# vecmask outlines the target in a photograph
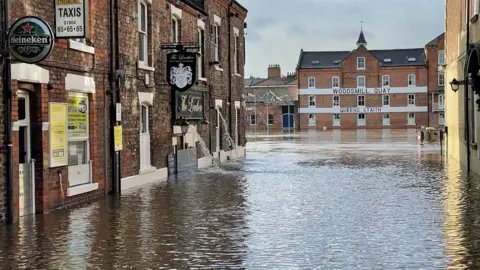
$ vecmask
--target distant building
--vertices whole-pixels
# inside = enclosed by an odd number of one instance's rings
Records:
[[[424,48],[377,50],[369,50],[363,31],[361,31],[357,43],[357,49],[350,51],[301,51],[297,68],[299,84],[299,108],[300,120],[298,124],[300,129],[320,129],[325,128],[332,129],[383,128],[417,128],[423,126],[443,124],[443,104],[444,100],[441,95],[444,83],[438,76],[438,65],[436,59],[439,49],[443,48],[443,40],[439,37],[431,42]]]
[[[298,83],[295,73],[291,73],[286,76],[281,76],[281,69],[279,65],[270,65],[268,69],[268,78],[253,78],[245,79],[245,96],[246,106],[245,119],[246,123],[245,128],[247,132],[264,131],[271,131],[294,130],[296,126],[297,119],[296,114],[297,108],[296,104],[298,95]]]

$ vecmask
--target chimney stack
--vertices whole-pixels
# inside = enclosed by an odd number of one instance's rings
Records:
[[[276,64],[272,64],[274,65],[269,65],[268,70],[268,78],[280,78],[281,76],[281,70],[280,65]]]

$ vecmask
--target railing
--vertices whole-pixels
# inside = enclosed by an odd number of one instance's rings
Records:
[[[444,111],[445,109],[445,105],[442,103],[441,103],[436,102],[432,104],[432,108],[434,112],[437,111]]]

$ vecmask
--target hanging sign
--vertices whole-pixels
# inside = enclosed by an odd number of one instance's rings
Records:
[[[182,92],[186,91],[194,85],[196,81],[197,77],[197,54],[190,52],[176,52],[167,54],[167,80],[170,86],[171,86],[176,90]]]
[[[191,89],[183,92],[175,91],[175,118],[179,118],[179,117],[187,119],[204,119],[203,100],[203,92],[198,90]]]
[[[49,25],[43,20],[34,16],[27,16],[19,19],[12,24],[9,30],[8,41],[10,51],[13,57],[22,62],[31,64],[40,62],[50,55],[53,48],[54,41],[53,38],[53,33]]]
[[[67,140],[67,103],[59,103],[49,102],[49,120],[50,124],[49,135],[49,147],[50,167],[55,167],[64,166],[68,165],[67,150],[68,141]]]
[[[87,5],[88,0],[54,0],[55,6],[55,38],[85,38],[87,33],[88,10]]]

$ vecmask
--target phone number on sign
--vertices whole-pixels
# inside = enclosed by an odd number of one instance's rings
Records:
[[[58,26],[57,28],[57,32],[61,33],[64,32],[82,32],[83,30],[83,26]]]

